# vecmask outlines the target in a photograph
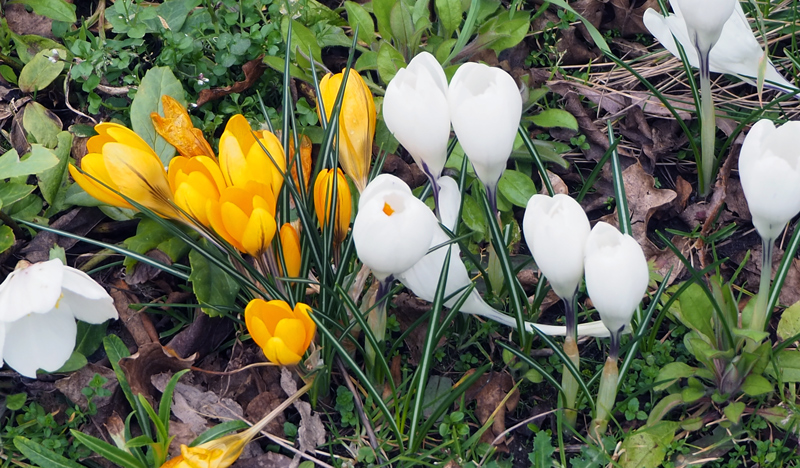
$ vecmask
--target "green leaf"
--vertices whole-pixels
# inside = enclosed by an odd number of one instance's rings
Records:
[[[463,201],[462,218],[467,226],[472,230],[481,234],[485,234],[486,230],[486,222],[479,204],[471,195],[465,195]]]
[[[289,70],[291,77],[309,83],[313,83],[313,78],[298,66],[290,62],[289,66]],[[283,74],[285,66],[285,61],[283,58],[275,56],[265,56],[263,60],[266,65]]]
[[[152,219],[147,218],[141,220],[137,226],[136,235],[125,240],[124,244],[127,249],[140,254],[144,254],[153,249],[157,249],[168,255],[173,262],[177,261],[184,257],[190,248],[184,241],[174,235],[161,224]],[[138,261],[130,257],[126,257],[123,263],[126,266],[128,274],[132,274],[132,269]]]
[[[435,0],[434,5],[439,22],[445,31],[444,38],[450,38],[452,34],[460,25],[462,21],[463,11],[462,2],[459,0]]]
[[[16,240],[12,229],[8,225],[0,226],[0,253],[4,252],[13,246],[15,241]]]
[[[145,468],[138,459],[129,452],[125,450],[121,449],[102,440],[73,429],[70,432],[76,440],[94,452],[119,466],[134,468]]]
[[[365,8],[358,3],[348,0],[343,3],[347,13],[348,22],[353,31],[358,30],[358,38],[362,41],[369,45],[375,40],[375,30],[372,18]]]
[[[180,82],[175,77],[170,68],[166,67],[154,67],[147,71],[139,87],[131,106],[130,115],[132,129],[152,147],[166,167],[175,153],[175,148],[164,140],[156,131],[149,114],[156,112],[163,116],[163,106],[161,100],[161,95],[168,95],[174,98],[182,105],[186,105],[183,88]]]
[[[27,198],[36,188],[35,186],[26,184],[7,182],[0,182],[0,207],[6,206],[7,207]]]
[[[52,51],[52,49],[59,49],[63,50],[64,46],[50,39],[35,35],[24,35],[20,36],[15,34],[11,36],[15,43],[17,53],[20,59],[24,63],[29,63],[37,53],[44,51]]]
[[[22,408],[25,404],[27,400],[28,394],[23,392],[9,395],[5,398],[5,402],[6,408],[12,411],[16,411]]]
[[[680,379],[683,378],[687,378],[695,375],[697,369],[681,362],[673,362],[665,365],[660,371],[655,381],[657,385],[653,388],[658,391],[665,390]]]
[[[423,400],[423,415],[425,418],[429,418],[437,407],[439,402],[448,396],[452,390],[453,382],[451,378],[440,376],[431,376],[425,388]]]
[[[787,349],[783,349],[774,355],[773,358],[776,362],[775,365],[780,373],[779,380],[786,383],[795,382],[800,382],[800,351]],[[768,375],[774,378],[778,378],[775,373],[773,365],[768,365],[764,372]]]
[[[12,68],[7,65],[0,65],[0,76],[1,76],[12,85],[16,85],[18,83],[18,79],[17,75]]]
[[[23,68],[20,73],[18,80],[18,86],[20,90],[26,93],[33,93],[41,90],[47,87],[58,77],[65,67],[65,62],[62,60],[51,61],[52,50],[45,50],[36,53],[28,63]],[[63,58],[67,56],[66,49],[61,49],[63,52]]]
[[[68,184],[68,168],[73,138],[70,132],[63,131],[56,135],[58,143],[53,153],[59,161],[55,166],[38,174],[39,187],[43,197],[51,206],[64,201],[59,199],[65,198],[65,191]]]
[[[85,468],[85,467],[50,450],[38,443],[21,436],[18,436],[13,439],[14,445],[20,452],[32,462],[43,468]]]
[[[673,438],[675,430],[679,427],[678,423],[663,420],[654,426],[639,430],[628,435],[622,443],[619,451],[622,455],[619,460],[619,467],[624,468],[656,468],[661,466],[666,455],[667,449]]]
[[[202,255],[195,250],[189,252],[189,258],[192,272],[189,278],[192,284],[193,291],[202,305],[202,311],[213,317],[221,315],[213,306],[229,307],[233,305],[239,290],[239,284],[225,272],[209,261]]]
[[[502,14],[496,16],[485,23],[479,30],[480,34],[476,41],[485,48],[491,49],[498,53],[506,49],[512,48],[521,42],[525,37],[530,27],[529,15],[518,13],[513,19],[509,19],[508,15]]]
[[[529,455],[529,459],[532,464],[531,468],[550,468],[554,466],[553,455],[556,449],[552,446],[551,437],[546,431],[538,431],[534,439],[534,446],[533,450]]]
[[[59,118],[51,111],[35,101],[26,105],[23,117],[23,126],[30,141],[33,136],[31,143],[38,143],[48,148],[55,148],[58,143],[58,134],[62,129],[62,124]]]
[[[68,3],[64,0],[11,0],[9,3],[23,4],[31,7],[36,14],[47,17],[53,20],[71,23],[77,22],[76,13],[76,6],[72,4]]]
[[[292,52],[296,61],[301,68],[310,69],[310,63],[308,58],[312,58],[318,62],[322,62],[321,55],[321,49],[313,32],[301,23],[285,15],[281,21],[281,33],[285,42],[287,40],[289,23],[291,21],[292,32],[291,43]],[[298,49],[302,53],[297,53]]]
[[[414,39],[415,33],[415,28],[411,13],[408,4],[404,1],[397,1],[391,10],[390,17],[390,22],[392,34],[396,46],[401,49],[408,49]]]
[[[159,403],[159,409],[158,416],[164,426],[168,432],[169,426],[170,410],[174,389],[177,384],[180,377],[187,373],[191,369],[183,369],[172,376],[164,390]]]
[[[783,311],[777,328],[777,334],[780,340],[783,341],[800,333],[800,300]]]
[[[537,114],[530,117],[529,120],[539,127],[546,128],[555,128],[553,127],[567,128],[578,132],[578,123],[576,118],[571,114],[565,110],[554,108],[552,109],[547,109]]]
[[[229,420],[215,425],[201,434],[189,444],[189,447],[193,447],[218,438],[230,432],[249,428],[249,425],[243,421],[239,420]]]
[[[391,14],[392,8],[395,4],[397,0],[373,0],[372,2],[373,12],[377,20],[378,30],[384,42],[392,41],[391,20]]]
[[[724,408],[724,413],[726,417],[734,424],[738,424],[741,416],[746,406],[744,402],[735,402],[731,403]]]
[[[536,187],[530,177],[518,171],[509,169],[504,171],[498,184],[498,190],[504,196],[514,205],[525,208],[528,202],[533,195],[537,193]]]
[[[127,347],[117,335],[109,334],[103,340],[104,348],[114,371],[120,386],[130,405],[135,408],[135,402],[132,391],[123,371],[119,364],[120,359],[129,357],[130,353]]]
[[[686,403],[691,403],[701,398],[705,395],[704,389],[693,387],[685,387],[681,392],[681,396],[685,404]]]
[[[34,144],[29,156],[23,160],[20,159],[15,149],[13,149],[0,156],[0,179],[22,176],[39,173],[56,165],[59,161],[54,154],[46,148],[38,144]]]
[[[670,310],[683,324],[705,336],[709,340],[716,339],[712,325],[712,317],[714,313],[714,308],[710,300],[701,287],[695,283],[682,292],[680,296],[673,304]],[[669,299],[665,293],[662,297],[666,300]]]
[[[386,41],[382,41],[378,52],[377,63],[377,67],[380,78],[385,83],[390,82],[400,68],[404,68],[406,65],[404,58],[395,48]]]
[[[167,0],[156,8],[158,16],[166,22],[168,27],[171,31],[178,32],[183,26],[190,13],[203,1],[201,0]]]
[[[100,346],[103,342],[109,322],[107,321],[100,324],[91,324],[81,321],[77,321],[77,333],[75,351],[87,356],[91,356]]]
[[[74,350],[69,358],[55,373],[67,373],[76,371],[82,368],[88,364],[86,357],[82,354]]]
[[[741,390],[749,396],[757,396],[774,391],[774,387],[767,379],[760,375],[756,374],[749,374],[742,385]]]

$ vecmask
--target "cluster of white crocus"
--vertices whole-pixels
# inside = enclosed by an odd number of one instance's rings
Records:
[[[442,67],[430,53],[422,52],[411,60],[407,68],[401,69],[387,86],[383,107],[383,116],[388,128],[409,153],[430,179],[438,208],[438,181],[445,163],[451,123],[458,139],[479,178],[485,185],[491,205],[495,208],[497,186],[511,152],[521,117],[522,99],[514,79],[502,69],[476,63],[465,63],[459,67],[448,86]]]
[[[112,299],[103,288],[82,271],[63,265],[59,259],[35,264],[21,262],[0,286],[0,359],[23,376],[35,378],[38,368],[51,373],[62,367],[72,354],[76,341],[77,330],[76,319],[89,323],[98,324],[110,319],[116,319],[118,315]]]
[[[696,31],[700,32],[699,37],[708,36],[712,39],[715,32],[719,28],[719,35],[708,55],[709,68],[711,72],[735,75],[741,79],[751,83],[758,78],[759,70],[765,57],[764,51],[755,36],[748,22],[740,3],[733,0],[719,0],[713,5],[695,0],[685,1],[670,0],[674,13],[664,16],[652,9],[646,11],[643,18],[645,26],[668,51],[678,58],[679,54],[675,40],[676,38],[683,48],[690,65],[695,68],[700,68],[700,61],[692,38]],[[797,92],[798,88],[785,79],[768,59],[764,72],[765,85],[786,92]]]

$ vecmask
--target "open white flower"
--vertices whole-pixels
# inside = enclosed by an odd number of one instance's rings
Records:
[[[10,274],[0,286],[0,359],[22,375],[35,379],[38,368],[52,373],[64,365],[71,355],[75,346],[77,330],[76,319],[95,324],[119,317],[112,299],[103,288],[82,271],[63,265],[59,259],[20,267]]]
[[[800,122],[794,121],[788,122],[777,128],[770,120],[762,119],[753,126],[746,136],[742,146],[739,158],[739,174],[742,186],[752,217],[753,223],[761,237],[770,241],[775,240],[786,225],[800,210],[800,152],[797,147],[797,137],[800,132]]]
[[[736,0],[733,12],[724,24],[715,45],[709,52],[709,67],[711,72],[735,75],[744,81],[754,84],[753,80],[757,79],[759,67],[764,57],[764,51],[755,36],[740,4]],[[653,9],[648,9],[643,16],[645,26],[673,56],[679,57],[675,37],[682,46],[690,65],[699,69],[699,61],[697,51],[687,29],[687,18],[683,15],[689,13],[691,18],[708,16],[707,15],[684,11],[682,3],[670,0],[674,13],[665,17]],[[797,92],[798,88],[793,85],[780,74],[771,62],[767,62],[765,73],[765,85],[786,92]],[[714,10],[698,0],[690,0],[705,11]],[[728,4],[730,0],[725,0],[723,7]]]
[[[440,176],[446,161],[448,140],[450,135],[450,118],[447,97],[448,86],[444,71],[434,56],[427,52],[422,52],[413,58],[407,67],[399,70],[387,87],[382,110],[386,126],[409,153],[417,164],[434,183]]]
[[[623,234],[616,228],[604,222],[598,222],[592,230],[587,240],[585,252],[585,276],[587,291],[603,322],[611,333],[615,335],[629,324],[635,310],[647,289],[649,281],[649,272],[646,259],[640,246],[631,236]]]

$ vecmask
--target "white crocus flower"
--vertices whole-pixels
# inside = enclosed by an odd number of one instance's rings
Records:
[[[630,322],[634,312],[646,291],[649,281],[649,272],[647,262],[640,246],[631,236],[623,234],[614,227],[604,222],[598,222],[592,230],[587,240],[585,251],[585,276],[587,291],[603,322],[614,338]]]
[[[352,233],[359,259],[372,270],[377,279],[383,282],[393,275],[403,272],[409,268],[426,254],[435,229],[439,229],[436,218],[423,202],[413,196],[407,185],[392,176],[386,176],[375,182],[368,184],[359,203],[359,210],[354,221]]]
[[[523,229],[526,240],[536,264],[550,283],[555,293],[564,300],[571,300],[583,278],[584,258],[584,246],[591,230],[589,221],[582,207],[570,195],[558,194],[552,197],[538,194],[530,198],[523,219]]]
[[[789,221],[800,212],[800,152],[797,147],[797,139],[800,134],[800,122],[794,121],[788,122],[777,128],[770,120],[762,119],[753,126],[746,136],[742,146],[739,158],[739,175],[744,193],[752,216],[753,223],[761,237],[772,240],[776,239]]]
[[[385,123],[390,131],[409,153],[417,164],[434,184],[441,175],[447,156],[447,146],[450,135],[450,118],[447,98],[448,86],[444,71],[434,56],[427,52],[422,52],[413,58],[407,67],[399,70],[387,87],[382,108]]]
[[[740,3],[736,1],[733,13],[724,24],[716,44],[709,53],[709,67],[711,72],[735,75],[744,81],[751,83],[757,79],[760,65],[764,57],[764,51],[752,31]],[[665,17],[653,9],[648,9],[644,14],[643,20],[646,27],[670,53],[678,58],[679,54],[675,39],[682,45],[690,65],[698,69],[700,64],[696,48],[690,37],[681,2],[670,0],[674,13]],[[766,85],[785,92],[797,92],[798,88],[785,79],[777,70],[772,63],[767,62],[765,72],[765,81]],[[693,0],[699,8],[708,9],[701,1]],[[705,15],[697,15],[693,13],[692,17]]]
[[[75,346],[77,330],[76,319],[95,324],[119,317],[112,299],[103,288],[82,271],[63,265],[58,258],[25,267],[26,262],[9,275],[0,286],[0,348],[0,357],[11,367],[23,376],[35,378],[37,369],[54,372],[64,365],[71,355]]]
[[[477,63],[469,62],[460,66],[451,80],[448,93],[448,99],[451,121],[458,140],[471,163],[478,177],[486,187],[491,207],[496,210],[496,191],[499,180],[506,167],[520,123],[522,108],[522,99],[518,88],[513,78],[504,70]]]

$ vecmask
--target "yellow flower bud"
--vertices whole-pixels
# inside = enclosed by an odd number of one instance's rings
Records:
[[[172,196],[164,167],[159,157],[149,145],[133,131],[121,125],[112,123],[101,123],[94,127],[98,134],[87,141],[88,153],[81,160],[81,168],[86,174],[82,173],[75,167],[70,165],[69,170],[74,180],[88,193],[100,201],[110,205],[126,208],[134,208],[119,193],[152,210],[161,216],[180,219],[180,216],[171,204]]]
[[[301,248],[299,235],[291,223],[285,223],[281,228],[279,232],[283,255],[283,259],[286,266],[285,276],[292,277],[298,277],[300,273],[301,263]],[[277,260],[279,266],[281,263],[279,257]]]
[[[349,229],[352,207],[352,198],[348,183],[340,169],[333,170],[323,169],[317,176],[314,187],[314,207],[321,227],[325,228],[329,223],[333,194],[333,185],[336,180],[336,201],[334,221],[334,241],[337,245],[342,242],[346,236]]]
[[[181,156],[176,156],[170,162],[168,173],[168,181],[174,197],[175,203],[192,218],[201,224],[208,227],[210,223],[207,214],[209,201],[218,201],[221,193],[226,187],[225,181],[221,171],[215,160],[206,156],[198,156],[190,158]]]
[[[168,95],[161,96],[164,118],[155,112],[151,113],[151,119],[156,131],[169,143],[174,146],[180,155],[187,157],[191,157],[203,155],[214,159],[215,155],[211,147],[203,135],[202,131],[194,127],[187,111],[178,101]]]
[[[268,360],[279,365],[293,365],[299,363],[303,355],[308,348],[314,336],[316,329],[316,325],[310,317],[311,309],[307,304],[297,303],[293,311],[285,301],[275,300],[267,302],[262,299],[253,299],[247,306],[245,310],[245,320],[247,328],[252,338],[263,350]]]
[[[339,129],[337,142],[339,149],[339,163],[344,170],[353,180],[360,193],[367,185],[372,154],[372,147],[376,124],[376,112],[372,93],[356,70],[350,69],[339,116]],[[335,101],[344,77],[343,72],[335,75],[328,73],[319,83],[322,102],[324,106],[327,119],[330,120]]]

